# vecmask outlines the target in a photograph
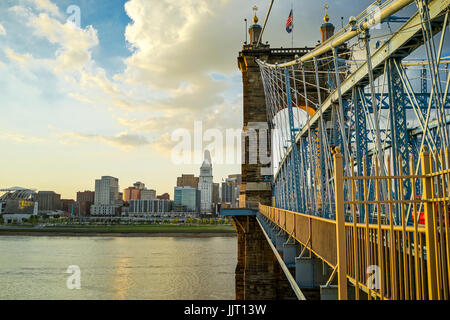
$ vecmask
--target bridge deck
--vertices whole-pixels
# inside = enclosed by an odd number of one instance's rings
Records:
[[[306,251],[315,257],[320,259],[334,270],[332,277],[342,272],[342,276],[339,280],[340,295],[345,291],[345,299],[348,291],[347,282],[353,285],[356,300],[365,293],[369,299],[449,299],[450,287],[450,232],[449,228],[450,220],[450,160],[444,170],[434,172],[430,169],[435,167],[430,153],[422,152],[421,157],[423,175],[413,176],[381,176],[377,172],[372,176],[354,177],[344,177],[342,169],[342,157],[339,153],[334,156],[335,166],[341,169],[335,171],[336,195],[336,220],[332,220],[268,206],[260,205],[258,216],[282,231],[288,239],[294,239],[303,249],[302,254]],[[414,200],[394,199],[391,193],[388,198],[381,198],[381,187],[385,182],[387,186],[406,179],[413,181],[422,180],[424,191],[423,196]],[[376,180],[375,200],[370,200],[366,192],[364,200],[355,200],[355,182],[362,180],[365,184],[371,180]],[[376,210],[376,221],[359,221],[362,210],[368,211],[370,209]],[[405,219],[409,204],[413,212],[414,222],[412,226],[408,226]],[[395,215],[400,216],[400,224],[396,223]],[[447,147],[447,159],[450,159],[450,153]],[[349,188],[344,187],[346,183],[350,184]],[[445,158],[441,152],[441,160]]]

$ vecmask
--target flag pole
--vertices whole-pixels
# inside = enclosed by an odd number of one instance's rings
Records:
[[[292,48],[294,48],[293,44],[294,40],[294,17],[293,6],[293,2],[291,2],[292,18],[292,33],[291,38]]]

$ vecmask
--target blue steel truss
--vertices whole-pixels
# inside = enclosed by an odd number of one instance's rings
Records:
[[[441,147],[445,140],[443,133],[450,128],[450,116],[446,116],[446,110],[450,109],[450,97],[444,95],[445,89],[440,82],[439,60],[433,58],[432,36],[444,28],[444,17],[437,14],[437,0],[430,0],[427,5],[435,11],[418,12],[409,19],[400,20],[404,25],[383,45],[377,45],[374,53],[366,45],[367,59],[362,66],[350,72],[344,59],[336,56],[338,52],[345,51],[347,47],[332,49],[335,60],[334,71],[331,53],[304,61],[296,60],[284,66],[273,65],[257,60],[261,70],[265,90],[268,118],[271,123],[278,112],[287,109],[288,121],[283,124],[287,133],[281,139],[281,152],[279,165],[273,181],[275,205],[280,208],[334,219],[334,186],[331,159],[331,151],[339,145],[341,152],[347,149],[352,161],[344,153],[344,168],[346,176],[353,172],[356,176],[371,175],[376,157],[381,162],[379,174],[384,175],[388,169],[394,175],[420,174],[420,172],[410,172],[410,156],[417,165],[421,146],[428,145],[431,149]],[[405,68],[399,67],[416,48],[426,45],[428,59],[417,65],[409,63],[408,66],[418,66],[418,85],[412,85]],[[391,190],[384,188],[382,197],[392,196],[397,199],[412,199],[412,185],[410,179],[404,179],[401,184],[396,179]],[[307,110],[312,105],[316,112],[302,128],[298,128],[294,112],[299,100],[306,101]],[[369,200],[374,200],[375,182],[369,182],[365,191],[363,179],[356,183],[356,199],[362,201],[366,192]],[[374,222],[377,218],[375,207],[369,204],[365,208],[359,204],[359,222]],[[374,80],[383,80],[383,89],[374,89]],[[394,224],[400,224],[400,216],[394,213]],[[416,183],[416,194],[421,194],[421,183]],[[303,72],[302,77],[296,77],[296,66]],[[418,25],[417,21],[424,21],[422,28],[411,30]],[[344,192],[348,198],[348,184],[343,183]],[[424,0],[417,0],[418,8],[423,8]],[[311,81],[311,74],[316,74],[316,81]],[[304,90],[297,90],[296,85],[304,86]],[[280,70],[284,70],[284,76],[280,76]],[[416,116],[409,124],[411,115]],[[307,79],[304,72],[310,72]],[[388,162],[392,168],[386,168]],[[390,162],[385,161],[390,156]],[[319,72],[321,79],[317,79]]]
[[[394,166],[393,170],[395,175],[400,175],[400,169],[406,176],[409,172],[409,158],[408,137],[406,117],[403,85],[402,85],[400,76],[396,69],[394,60],[390,59],[387,62],[387,69],[390,110],[391,140],[393,159]],[[404,199],[409,199],[411,195],[411,183],[409,179],[405,179],[403,183]],[[397,199],[401,199],[401,187],[396,179],[395,198]],[[398,214],[395,218],[397,224],[401,221]]]

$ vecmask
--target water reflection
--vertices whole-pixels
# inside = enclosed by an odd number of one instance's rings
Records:
[[[151,237],[147,238],[129,237],[106,238],[90,237],[36,237],[2,236],[0,242],[0,299],[234,299],[234,271],[236,264],[236,237],[215,237],[211,238]],[[65,284],[68,276],[65,272],[69,265],[78,265],[82,269],[81,290],[68,290]]]

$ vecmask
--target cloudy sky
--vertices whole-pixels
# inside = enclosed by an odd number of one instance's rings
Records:
[[[1,0],[0,8],[0,188],[17,186],[56,191],[64,198],[74,198],[77,190],[93,190],[95,179],[103,175],[118,176],[121,190],[140,180],[160,194],[166,192],[172,194],[176,179],[181,173],[199,174],[199,163],[176,165],[171,158],[171,151],[177,142],[171,140],[171,134],[180,127],[192,132],[195,121],[201,121],[203,129],[216,128],[225,133],[226,129],[242,127],[242,86],[236,58],[245,38],[244,18],[251,19],[253,5],[260,7],[258,14],[262,23],[269,1],[258,0],[64,0]],[[293,3],[295,46],[314,46],[320,37],[318,30],[322,22],[324,1],[297,0],[293,1],[276,1],[264,37],[273,47],[290,47],[291,41],[283,27]],[[330,2],[329,13],[338,30],[341,25],[341,16],[358,15],[372,0],[335,0]],[[240,164],[214,165],[215,183],[230,174],[240,172]],[[80,9],[80,26],[76,27],[76,11],[71,11],[74,5]]]

